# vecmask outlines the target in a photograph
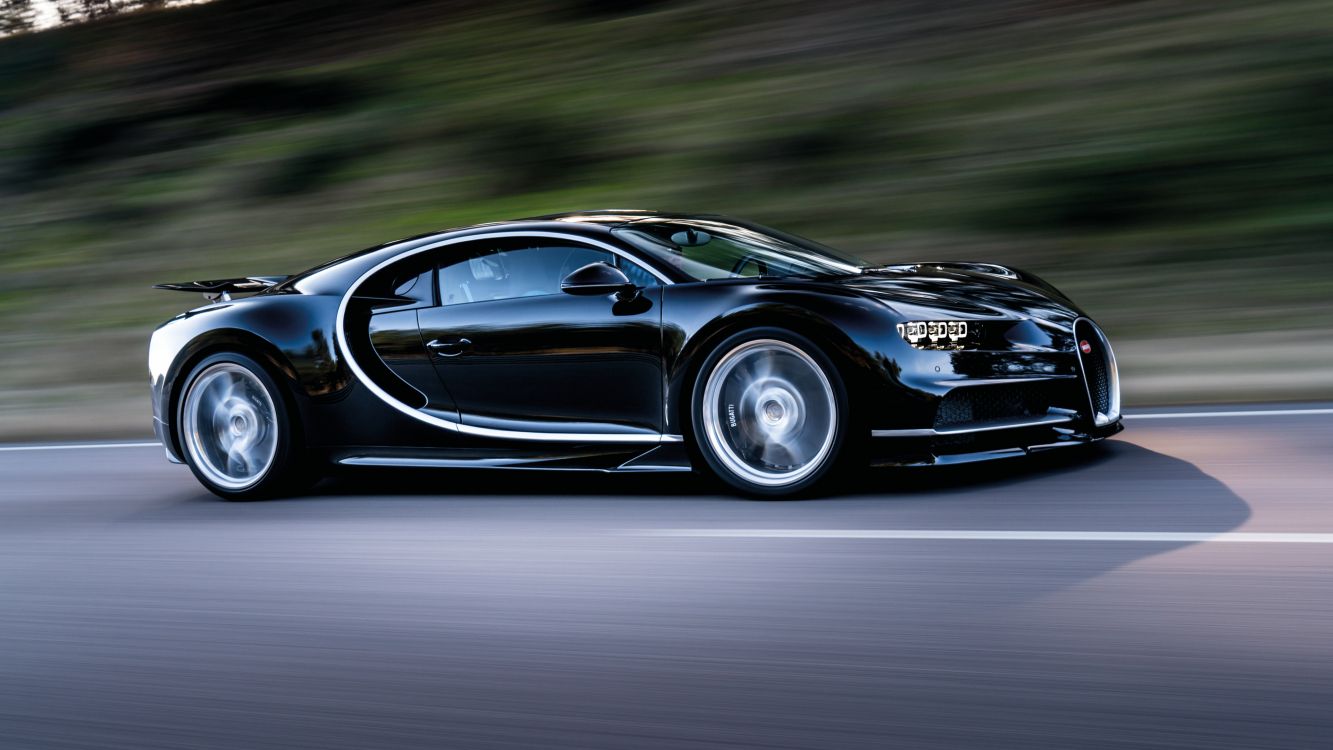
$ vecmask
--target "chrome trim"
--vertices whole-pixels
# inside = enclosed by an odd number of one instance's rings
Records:
[[[668,471],[693,471],[693,466],[687,457],[679,452],[673,457],[673,449],[663,446],[659,446],[650,449],[622,463],[614,469],[618,472],[645,472]],[[667,460],[661,460],[664,455]]]
[[[1074,418],[1067,414],[1049,414],[1038,419],[1011,420],[989,423],[977,426],[938,430],[933,428],[889,430],[872,430],[871,437],[926,437],[949,436],[993,431],[1045,426],[1068,423]]]
[[[503,468],[535,463],[535,459],[514,457],[508,458],[447,459],[439,458],[367,456],[353,456],[338,460],[338,464],[356,466],[446,468]]]
[[[604,468],[547,465],[548,459],[506,458],[450,459],[438,458],[378,456],[352,456],[337,460],[339,465],[370,467],[428,468],[515,469],[550,471],[580,471],[604,473],[623,472],[691,472],[693,467],[685,466],[653,465]]]
[[[1070,329],[1074,336],[1075,354],[1078,359],[1080,375],[1088,396],[1089,404],[1094,410],[1093,423],[1095,427],[1104,427],[1113,424],[1121,419],[1121,397],[1117,361],[1109,340],[1099,326],[1089,318],[1079,317]],[[1077,326],[1081,322],[1086,322],[1096,335],[1100,343],[1106,350],[1106,362],[1109,394],[1110,398],[1109,414],[1096,411],[1087,377],[1082,360],[1083,355],[1078,348]]]
[[[976,386],[999,385],[1035,382],[1043,382],[1074,379],[1080,375],[1057,375],[1044,375],[1028,377],[969,379],[949,379],[933,381],[935,385],[946,387],[970,388]]]
[[[570,234],[546,231],[514,231],[455,237],[400,253],[379,263],[360,276],[348,287],[339,306],[335,322],[335,335],[346,362],[355,377],[377,397],[399,412],[430,425],[462,434],[501,439],[560,442],[627,443],[651,443],[680,442],[683,438],[676,435],[633,433],[576,433],[515,431],[467,425],[424,413],[398,401],[372,381],[361,368],[352,355],[344,329],[345,316],[349,302],[360,285],[383,268],[420,253],[450,245],[496,238],[529,237],[548,237],[596,247],[633,261],[645,268],[665,286],[673,283],[670,279],[623,250],[607,243]]]
[[[1024,320],[1029,320],[1038,325],[1047,327],[1068,334],[1072,334],[1073,330],[1073,322],[1066,327],[1056,322],[1037,317],[1029,317]]]
[[[1044,452],[1050,450],[1076,446],[1085,446],[1103,439],[1099,437],[1089,437],[1081,439],[1073,439],[1059,442],[1038,444],[1025,447],[1030,452]]]
[[[1029,455],[1027,451],[1021,447],[957,454],[949,454],[935,455],[930,465],[940,466],[976,463],[988,460],[1023,457]]]

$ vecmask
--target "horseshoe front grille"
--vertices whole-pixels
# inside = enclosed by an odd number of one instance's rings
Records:
[[[1094,418],[1094,424],[1100,426],[1112,423],[1120,416],[1120,404],[1118,376],[1114,355],[1105,336],[1096,325],[1086,319],[1080,319],[1074,324],[1075,345]]]

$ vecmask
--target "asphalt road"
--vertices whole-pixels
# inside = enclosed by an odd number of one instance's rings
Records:
[[[1124,435],[1078,457],[945,471],[875,472],[853,493],[802,502],[758,502],[721,495],[690,478],[489,472],[371,473],[344,478],[300,499],[241,504],[216,501],[152,447],[0,450],[0,748],[949,748],[1314,748],[1333,741],[1333,413],[1131,420]]]

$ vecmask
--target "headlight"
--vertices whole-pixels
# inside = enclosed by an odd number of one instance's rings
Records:
[[[914,321],[896,324],[899,333],[911,346],[922,349],[961,349],[968,341],[969,327],[966,321]]]

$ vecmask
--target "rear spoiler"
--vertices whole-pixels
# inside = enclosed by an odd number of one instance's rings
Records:
[[[152,288],[167,290],[202,293],[210,302],[229,301],[232,294],[249,294],[261,292],[289,278],[288,276],[253,276],[227,279],[155,284]]]

